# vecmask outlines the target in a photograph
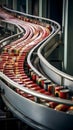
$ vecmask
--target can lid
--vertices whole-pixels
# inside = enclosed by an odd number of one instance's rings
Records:
[[[47,84],[51,83],[51,80],[46,80],[43,82]]]
[[[62,90],[63,88],[63,86],[57,86],[56,85],[55,90]]]
[[[69,89],[64,89],[60,90],[60,92],[66,93],[69,92]]]

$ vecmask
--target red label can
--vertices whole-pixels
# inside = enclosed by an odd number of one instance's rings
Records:
[[[69,89],[62,89],[64,90],[60,90],[59,97],[61,98],[68,99],[69,97]]]

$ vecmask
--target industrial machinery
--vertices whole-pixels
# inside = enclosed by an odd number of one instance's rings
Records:
[[[16,116],[34,128],[40,130],[72,130],[73,128],[73,124],[72,126],[73,120],[73,87],[72,89],[73,82],[73,78],[70,76],[60,71],[50,64],[47,60],[47,58],[60,43],[60,25],[56,22],[49,19],[44,18],[25,14],[17,11],[11,10],[5,7],[4,8],[0,8],[0,22],[2,26],[10,30],[12,30],[10,36],[0,41],[0,82],[1,96],[3,100],[7,106],[14,114]],[[38,65],[42,68],[43,69],[39,69]]]

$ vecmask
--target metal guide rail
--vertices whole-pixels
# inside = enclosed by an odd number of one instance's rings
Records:
[[[51,55],[48,53],[49,51],[48,52],[49,48],[47,50],[47,46],[49,46],[49,43],[50,45],[53,40],[54,40],[53,44],[56,40],[56,37],[54,33],[54,37],[52,39],[48,39],[50,40],[44,43],[44,44],[39,47],[38,51],[38,55],[40,59],[40,63],[42,67],[42,69],[44,69],[46,74],[56,83],[60,85],[67,86],[72,92],[73,90],[73,76],[67,74],[59,70],[53,66],[46,60],[47,56]],[[52,49],[54,48],[54,46],[50,49],[52,53]],[[56,46],[58,43],[57,41]]]
[[[11,111],[15,113],[19,118],[28,123],[32,126],[37,129],[47,130],[49,129],[53,130],[54,129],[56,130],[73,129],[72,122],[73,124],[73,117],[71,109],[72,109],[73,103],[71,94],[69,98],[69,92],[67,93],[63,96],[64,92],[63,89],[69,90],[62,86],[58,86],[58,84],[54,84],[40,73],[36,69],[31,62],[33,57],[34,57],[37,52],[37,50],[41,44],[45,45],[47,42],[47,48],[46,46],[43,50],[43,54],[47,57],[48,53],[51,53],[54,48],[58,45],[58,34],[60,30],[60,26],[57,22],[43,18],[30,15],[22,13],[5,8],[8,12],[8,20],[3,14],[3,16],[6,21],[13,22],[22,28],[23,28],[24,32],[22,36],[23,37],[21,37],[15,41],[11,42],[11,43],[4,47],[4,52],[1,54],[5,54],[0,59],[1,60],[6,57],[5,62],[2,67],[1,69],[0,76],[0,82],[1,94],[3,99],[6,104],[11,110]],[[57,118],[54,118],[57,117],[61,120],[68,118],[67,120],[61,123]],[[55,115],[54,116],[53,120],[51,116],[51,115]],[[61,98],[56,96],[60,94]],[[59,92],[58,88],[62,90]],[[49,51],[47,54],[48,48],[50,52]],[[11,13],[9,15],[9,12],[13,12]],[[11,19],[11,15],[13,16]],[[44,52],[46,51],[46,55]],[[58,123],[56,121],[57,119]],[[7,13],[7,12],[3,12],[6,13]],[[52,125],[53,122],[53,127]]]
[[[12,35],[1,40],[0,41],[0,50],[6,45],[10,43],[10,41],[16,38],[18,38],[22,36],[24,32],[25,31],[21,28],[19,28],[21,27],[9,21],[1,20],[0,23],[3,27],[4,25],[4,28],[8,28],[13,29],[13,30],[15,33],[16,34],[12,34]]]

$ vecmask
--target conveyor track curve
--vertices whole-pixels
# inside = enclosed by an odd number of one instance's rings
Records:
[[[24,32],[23,35],[16,40],[5,46],[2,51],[0,55],[0,60],[1,64],[0,69],[0,82],[1,94],[3,99],[6,104],[19,118],[33,126],[34,128],[42,130],[47,130],[49,129],[54,130],[58,129],[60,130],[69,129],[73,129],[72,122],[73,124],[73,116],[71,113],[72,106],[73,104],[72,99],[72,95],[70,95],[70,99],[65,99],[65,97],[60,98],[55,96],[59,94],[59,91],[56,91],[58,88],[64,91],[65,89],[69,89],[57,84],[53,84],[53,82],[52,82],[44,76],[33,66],[32,62],[32,58],[36,55],[37,51],[41,44],[43,44],[43,45],[48,42],[52,39],[55,38],[55,42],[51,41],[51,43],[47,46],[45,50],[51,48],[55,47],[59,44],[56,45],[56,39],[57,35],[60,30],[60,25],[54,21],[43,18],[25,14],[20,12],[7,9],[8,8],[2,9],[1,7],[0,12],[1,12],[0,17],[6,21],[7,22],[12,22],[16,24],[22,28]],[[53,114],[55,116],[52,118]],[[42,50],[44,51],[43,53],[46,51]]]

